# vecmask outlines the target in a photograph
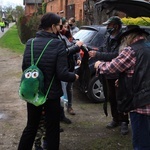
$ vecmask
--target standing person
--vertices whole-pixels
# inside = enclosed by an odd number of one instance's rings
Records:
[[[119,90],[118,95],[118,107],[119,111],[126,113],[130,111],[130,115],[132,130],[132,141],[134,150],[150,150],[150,58],[150,42],[146,39],[149,34],[138,26],[134,25],[130,25],[126,27],[126,31],[122,34],[121,39],[121,44],[123,48],[120,49],[120,54],[110,62],[101,62],[99,61],[95,63],[95,67],[98,71],[98,73],[102,74],[106,74],[115,73],[119,72],[118,89]]]
[[[118,78],[118,74],[116,73],[112,74],[105,74],[103,77],[102,75],[103,79],[104,94],[107,102],[108,100],[110,103],[111,110],[112,120],[111,122],[107,124],[106,128],[111,129],[121,125],[121,134],[125,135],[126,134],[128,133],[128,122],[129,124],[128,115],[118,112],[117,106],[117,102],[116,98],[117,90],[115,86],[115,82]],[[118,56],[119,43],[119,39],[122,32],[122,23],[120,18],[116,16],[111,16],[107,21],[103,23],[103,25],[107,25],[107,29],[108,35],[106,38],[102,52],[90,51],[89,54],[90,57],[96,57],[100,60],[105,61],[110,61],[116,57]]]
[[[70,31],[72,35],[72,36],[79,31],[79,29],[76,25],[76,22],[74,17],[71,17],[68,21],[70,27]]]
[[[0,23],[2,33],[3,31],[4,33],[5,23],[4,21],[3,21],[1,22]]]
[[[70,72],[74,72],[74,70],[75,64],[76,64],[80,65],[81,61],[81,58],[79,53],[80,49],[83,44],[83,42],[81,41],[76,41],[74,44],[73,40],[72,42],[73,38],[71,34],[69,28],[68,23],[65,19],[65,21],[63,21],[63,26],[61,32],[62,37],[61,35],[61,37],[65,43],[65,44],[67,48],[67,58],[69,70]],[[68,113],[72,115],[75,115],[75,113],[72,107],[73,95],[73,82],[62,82],[63,86],[64,95],[65,97],[68,101],[67,103],[66,101],[67,111]]]
[[[51,43],[49,44],[42,57],[38,65],[38,66],[43,73],[44,75],[44,80],[45,90],[46,92],[48,88],[51,80],[54,75],[54,79],[52,84],[51,89],[47,97],[47,101],[42,105],[38,107],[35,106],[29,103],[27,103],[27,112],[28,116],[27,120],[27,124],[23,132],[19,143],[18,150],[32,150],[33,143],[36,135],[40,120],[42,112],[44,106],[45,115],[46,127],[46,131],[47,149],[50,150],[59,150],[60,134],[60,98],[63,94],[61,85],[61,81],[71,82],[75,81],[78,77],[79,76],[72,72],[68,72],[67,56],[66,49],[64,44],[58,37],[59,32],[60,30],[60,26],[62,23],[60,18],[61,17],[56,14],[52,13],[46,13],[41,19],[41,23],[39,27],[41,30],[36,33],[36,37],[34,41],[34,56],[35,61],[39,56],[43,48],[47,43],[49,40],[53,39]],[[22,69],[23,71],[31,65],[31,56],[30,51],[31,43],[32,39],[31,39],[27,41],[25,50],[23,58]]]

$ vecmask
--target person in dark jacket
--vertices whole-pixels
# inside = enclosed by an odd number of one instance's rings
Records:
[[[70,82],[72,82],[79,78],[77,77],[79,76],[72,72],[68,72],[67,56],[66,49],[64,44],[63,41],[58,38],[58,36],[60,29],[60,25],[62,24],[61,20],[59,16],[53,13],[47,13],[41,18],[41,22],[39,27],[41,30],[36,33],[36,36],[34,42],[34,57],[35,61],[36,61],[47,42],[53,39],[51,43],[49,44],[42,57],[38,65],[38,66],[43,73],[44,74],[44,78],[45,92],[46,93],[52,78],[54,75],[54,79],[52,84],[51,89],[47,97],[48,98],[44,105],[37,107],[29,103],[27,103],[27,112],[28,116],[27,120],[27,124],[23,132],[19,143],[18,150],[32,150],[33,144],[37,131],[41,116],[43,107],[45,112],[46,129],[47,149],[50,150],[59,150],[60,134],[59,129],[60,131],[60,98],[63,94],[62,88],[61,85],[61,81]],[[29,39],[26,44],[26,46],[23,58],[22,69],[23,71],[31,65],[31,53],[30,55],[31,40],[33,39]]]
[[[121,46],[119,50],[119,55],[110,62],[102,62],[98,61],[95,63],[95,67],[98,71],[98,73],[103,74],[119,73],[118,86],[118,108],[120,112],[126,113],[130,112],[130,116],[132,129],[132,142],[134,150],[150,150],[150,58],[150,41],[146,40],[149,33],[142,29],[136,25],[130,25],[126,27],[126,31],[122,34],[121,39]]]
[[[80,65],[81,61],[81,58],[79,52],[83,43],[82,41],[73,41],[73,38],[69,29],[69,26],[67,21],[65,20],[63,20],[63,26],[61,32],[61,36],[62,34],[61,38],[64,42],[66,46],[67,54],[67,58],[69,70],[70,72],[74,72],[74,69],[76,64]],[[69,101],[66,102],[67,110],[67,112],[72,115],[75,115],[75,113],[72,107],[73,95],[73,82],[62,82],[63,86],[64,98]]]
[[[115,86],[115,82],[118,78],[118,74],[116,73],[112,74],[110,74],[102,75],[102,79],[104,91],[104,93],[106,100],[110,102],[111,112],[112,118],[113,118],[111,122],[108,124],[107,124],[106,128],[111,129],[121,125],[121,134],[125,135],[126,134],[128,133],[128,125],[129,121],[128,119],[128,115],[124,115],[123,113],[118,112],[117,106],[117,102],[116,98],[117,94],[117,89]],[[119,39],[122,32],[122,23],[120,18],[116,16],[111,16],[107,21],[103,23],[103,25],[107,25],[107,29],[108,35],[105,40],[104,46],[103,47],[102,52],[90,51],[89,53],[90,57],[96,57],[100,60],[105,61],[110,61],[116,57],[118,56],[119,43]]]

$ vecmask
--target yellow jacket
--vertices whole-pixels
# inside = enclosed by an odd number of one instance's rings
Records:
[[[5,27],[5,23],[4,22],[0,22],[0,27]]]

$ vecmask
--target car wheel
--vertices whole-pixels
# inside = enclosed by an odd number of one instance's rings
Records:
[[[105,99],[103,89],[102,83],[100,81],[98,77],[94,76],[90,81],[89,83],[87,95],[89,99],[93,102],[97,102],[96,103],[100,102],[104,102]]]

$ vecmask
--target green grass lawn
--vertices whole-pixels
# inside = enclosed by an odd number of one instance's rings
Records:
[[[15,52],[19,53],[23,53],[25,46],[26,45],[22,44],[18,35],[18,33],[16,25],[12,26],[0,39],[0,47],[9,49]]]

